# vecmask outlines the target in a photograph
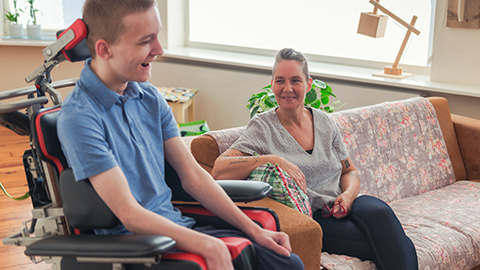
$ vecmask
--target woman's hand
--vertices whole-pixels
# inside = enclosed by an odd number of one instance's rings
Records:
[[[335,218],[339,219],[343,218],[348,215],[352,208],[353,203],[356,197],[354,197],[350,194],[346,192],[344,192],[337,197],[335,201],[332,214]]]
[[[306,179],[302,171],[300,170],[298,166],[291,162],[283,158],[281,158],[279,163],[278,161],[278,166],[286,172],[296,183],[302,191],[306,194],[307,194],[307,186]]]

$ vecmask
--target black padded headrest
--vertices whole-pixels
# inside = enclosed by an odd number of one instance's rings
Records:
[[[74,35],[74,39],[72,41],[65,45],[64,50],[63,48],[62,53],[66,58],[66,59],[72,62],[82,61],[90,57],[90,53],[87,44],[86,39],[88,35],[88,29],[86,25],[82,19],[77,19],[70,27],[64,30],[57,31],[56,35],[59,39],[63,34],[64,32],[69,30],[73,31]]]
[[[76,46],[69,50],[63,50],[64,54],[67,58],[69,61],[74,62],[83,61],[90,57],[91,56],[88,48],[86,39],[81,40]],[[56,32],[57,38],[62,32],[63,34],[64,30],[60,30]]]

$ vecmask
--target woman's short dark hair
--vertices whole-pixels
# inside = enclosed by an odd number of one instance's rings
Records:
[[[303,71],[306,76],[307,80],[310,77],[308,69],[308,63],[305,57],[302,53],[291,48],[284,48],[277,52],[276,56],[275,57],[275,61],[272,72],[272,77],[274,73],[278,62],[285,60],[293,60],[298,62],[302,65]]]

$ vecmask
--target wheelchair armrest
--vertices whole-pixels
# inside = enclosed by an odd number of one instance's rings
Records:
[[[217,180],[216,182],[220,185],[231,199],[235,202],[250,202],[260,200],[266,197],[270,192],[274,188],[267,183],[255,181],[237,180]],[[195,202],[196,200],[183,190],[184,189],[176,188],[172,188],[173,193],[172,197],[172,201]]]
[[[263,182],[239,180],[218,180],[217,182],[235,202],[249,202],[262,199],[268,195],[273,188],[268,184]],[[172,191],[172,201],[180,201],[189,202],[196,201],[181,187],[181,182],[178,175],[171,165],[167,162],[165,162],[165,181]]]
[[[220,185],[229,196],[234,202],[248,202],[260,200],[264,198],[272,191],[273,187],[268,184],[269,183],[255,181],[235,180],[217,180],[216,182]]]
[[[63,236],[58,235],[42,239],[28,246],[24,253],[29,256],[53,256],[85,258],[107,258],[114,259],[120,263],[129,258],[144,259],[153,258],[157,261],[160,255],[172,249],[176,245],[175,241],[168,237],[162,236],[140,235],[73,235]]]

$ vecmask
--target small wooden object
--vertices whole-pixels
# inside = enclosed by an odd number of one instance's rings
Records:
[[[384,73],[376,74],[372,75],[379,76],[395,78],[403,78],[413,75],[406,73],[402,73],[402,69],[399,65],[400,60],[402,56],[409,38],[412,32],[419,36],[420,32],[414,26],[418,17],[417,16],[413,16],[412,20],[409,24],[381,5],[378,1],[372,0],[369,1],[374,7],[374,11],[369,15],[363,15],[365,13],[362,13],[359,25],[359,31],[361,27],[362,29],[362,34],[369,33],[375,33],[380,25],[371,24],[368,26],[366,22],[362,27],[362,15],[363,16],[372,16],[377,14],[377,8],[407,28],[407,32],[401,46],[396,58],[392,66],[386,66],[384,69]],[[365,34],[373,37],[379,37],[383,36],[383,34],[380,36]],[[362,28],[368,27],[372,27],[369,31]],[[364,19],[364,21],[369,21],[365,19]],[[374,26],[377,29],[373,29]],[[373,20],[372,18],[369,19]]]
[[[371,12],[361,12],[357,33],[365,35],[376,38],[383,37],[385,33],[388,17],[383,15],[376,14]]]

